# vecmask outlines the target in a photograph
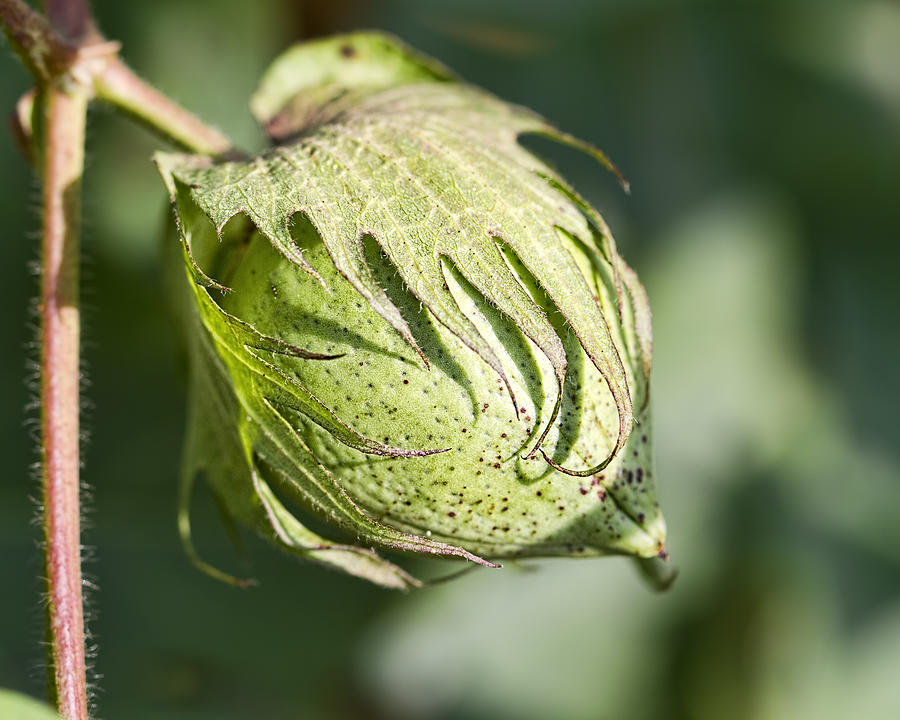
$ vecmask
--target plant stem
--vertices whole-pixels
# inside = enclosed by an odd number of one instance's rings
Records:
[[[50,643],[52,673],[51,694],[61,715],[68,720],[87,720],[88,713],[80,517],[80,329],[79,286],[81,197],[88,93],[66,76],[60,76],[46,86],[43,93],[44,127],[42,154],[43,164],[43,196],[41,366],[42,446],[44,522]],[[46,0],[47,17],[53,30],[77,47],[98,39],[86,0]]]
[[[232,150],[232,144],[226,136],[174,102],[142,80],[118,58],[113,58],[94,79],[94,86],[97,97],[108,102],[183,148],[196,153],[217,156],[223,155]]]
[[[35,154],[32,118],[36,94],[35,90],[30,90],[21,97],[17,103],[14,112],[10,115],[9,122],[10,131],[23,156],[31,166],[35,166]]]
[[[95,96],[112,103],[185,148],[204,154],[222,155],[233,147],[226,137],[140,80],[115,54],[119,46],[105,42],[96,30],[87,0],[46,0],[47,20],[21,0],[0,0],[0,26],[37,83],[36,107],[41,108],[41,128],[31,128],[30,98],[21,101],[14,125],[43,176],[43,199],[41,312],[41,395],[43,520],[47,585],[51,696],[64,720],[88,720],[80,519],[80,387],[79,241],[81,181],[83,172],[86,114],[89,101]]]
[[[43,195],[43,223],[41,305],[41,377],[43,500],[49,622],[53,686],[51,690],[59,710],[66,720],[88,719],[82,590],[79,491],[79,384],[80,380],[79,253],[80,197],[87,98],[86,93],[49,86],[44,92]]]
[[[21,0],[0,0],[0,23],[13,49],[38,82],[45,84],[68,74],[93,91],[97,97],[111,104],[184,149],[201,154],[220,156],[232,152],[232,144],[225,135],[176,103],[142,80],[115,55],[116,44],[106,43],[96,29],[87,3],[83,0],[47,0],[47,10],[52,24]]]
[[[71,59],[75,49],[60,38],[46,19],[21,0],[0,0],[0,23],[9,41],[11,47],[34,77],[40,81],[46,81],[61,72]]]
[[[45,0],[44,4],[47,17],[53,27],[71,41],[81,44],[102,40],[97,32],[87,0]]]

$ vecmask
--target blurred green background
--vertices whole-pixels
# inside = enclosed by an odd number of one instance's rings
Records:
[[[175,534],[175,491],[183,418],[183,386],[160,277],[159,234],[166,215],[162,186],[149,160],[159,141],[105,110],[93,113],[89,129],[85,254],[87,409],[86,481],[91,485],[88,570],[100,589],[90,594],[98,715],[107,719],[206,718],[676,719],[900,718],[900,438],[898,408],[900,205],[900,4],[889,0],[718,2],[694,0],[349,0],[309,3],[225,0],[133,2],[95,1],[100,26],[141,74],[251,148],[261,145],[245,103],[262,69],[284,46],[307,36],[366,26],[390,30],[501,96],[533,107],[567,130],[605,148],[633,183],[630,197],[592,163],[560,150],[551,157],[607,217],[630,264],[642,275],[654,309],[657,468],[674,561],[682,573],[670,594],[653,595],[623,560],[535,562],[469,574],[459,581],[403,597],[293,560],[248,540],[257,589],[241,591],[215,583],[189,566]],[[40,696],[43,688],[41,610],[35,501],[32,392],[23,379],[36,356],[32,343],[39,190],[7,133],[0,134],[3,257],[0,302],[3,482],[0,491],[0,685]],[[240,566],[209,503],[198,502],[199,544],[222,567]],[[0,63],[0,109],[9,110],[29,81],[7,51]]]

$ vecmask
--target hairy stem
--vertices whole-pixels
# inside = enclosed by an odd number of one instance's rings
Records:
[[[51,86],[44,91],[43,196],[42,280],[41,285],[41,376],[43,500],[51,661],[53,674],[51,691],[61,714],[68,720],[88,719],[82,590],[79,485],[79,383],[80,379],[79,252],[80,197],[87,98],[81,91],[68,91]]]
[[[118,44],[105,42],[96,29],[87,0],[45,0],[46,19],[21,0],[0,0],[0,24],[12,47],[33,76],[38,86],[36,95],[22,98],[12,125],[43,179],[42,276],[40,301],[42,462],[43,520],[47,585],[51,696],[64,720],[88,720],[88,712],[81,561],[79,388],[80,382],[79,238],[81,181],[83,170],[86,114],[89,101],[95,96],[108,101],[189,151],[219,156],[232,150],[228,138],[142,81],[116,55]],[[41,127],[32,127],[32,119],[36,119]],[[39,108],[38,118],[31,108]]]
[[[47,84],[43,91],[43,217],[41,307],[41,382],[43,495],[51,666],[51,694],[61,715],[68,720],[87,720],[88,713],[80,517],[80,328],[79,287],[81,191],[88,93],[64,75]],[[98,41],[87,0],[46,0],[46,12],[52,28],[75,47]]]

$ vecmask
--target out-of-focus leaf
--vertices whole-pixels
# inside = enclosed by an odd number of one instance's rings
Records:
[[[56,711],[51,707],[28,696],[0,688],[0,717],[4,720],[61,720]]]

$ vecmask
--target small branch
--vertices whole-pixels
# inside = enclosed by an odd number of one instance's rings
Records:
[[[35,11],[22,0],[0,0],[0,22],[13,50],[20,58],[25,66],[38,81],[46,82],[58,75],[67,67],[75,53],[76,48],[63,40],[45,18]]]
[[[220,156],[232,152],[232,144],[225,135],[176,103],[142,80],[116,56],[119,44],[106,42],[96,29],[86,0],[47,0],[47,9],[53,25],[21,0],[0,0],[0,23],[13,48],[39,84],[46,85],[61,79],[73,80],[94,92],[97,97],[111,104],[184,149],[201,154]]]
[[[28,163],[33,166],[36,161],[34,154],[34,143],[32,118],[36,94],[34,90],[30,90],[20,98],[13,113],[9,116],[9,123],[10,131],[21,152]]]
[[[58,709],[66,720],[88,720],[82,591],[79,492],[79,353],[80,331],[79,298],[79,249],[80,197],[87,99],[86,94],[49,87],[44,94],[45,119],[43,179],[43,224],[41,306],[41,380],[43,497],[53,689]]]
[[[232,145],[229,139],[217,129],[205,123],[196,116],[183,108],[141,79],[118,58],[113,58],[95,78],[94,85],[96,96],[128,114],[146,126],[185,149],[200,154],[219,156],[232,152]]]

